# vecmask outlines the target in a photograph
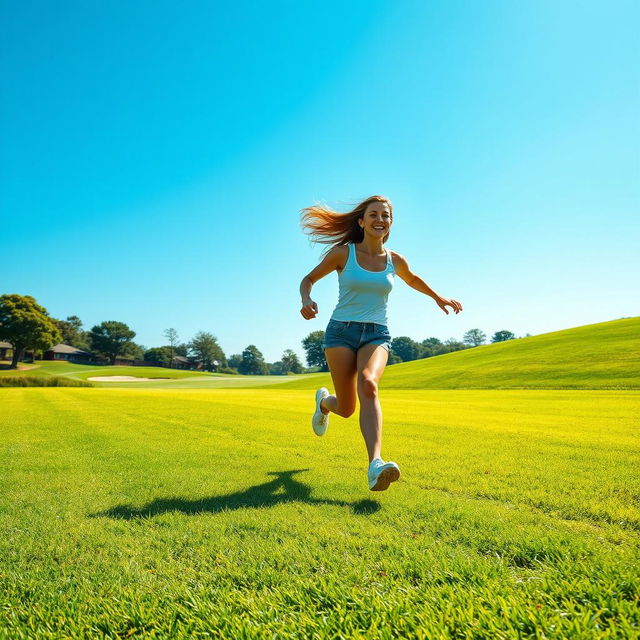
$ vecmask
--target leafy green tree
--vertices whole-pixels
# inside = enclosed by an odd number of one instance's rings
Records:
[[[465,333],[463,337],[463,342],[468,345],[473,347],[481,345],[485,343],[486,339],[486,334],[479,329],[471,329]]]
[[[266,363],[270,375],[284,375],[283,369],[283,365],[282,361],[278,361],[274,363]]]
[[[303,370],[302,364],[301,364],[297,355],[293,350],[288,349],[283,352],[281,360],[281,373],[284,374],[291,372],[295,374],[300,374]]]
[[[322,345],[324,338],[325,332],[321,330],[317,330],[312,332],[302,340],[302,345],[306,353],[306,359],[309,367],[320,367],[322,371],[328,371],[328,366]]]
[[[175,346],[175,355],[185,357],[187,357],[188,353],[188,343],[181,343]]]
[[[411,361],[417,359],[421,352],[420,345],[409,337],[401,336],[393,339],[391,343],[392,351],[403,361]]]
[[[123,354],[131,346],[131,342],[136,334],[124,323],[116,321],[104,321],[100,325],[96,325],[89,331],[89,337],[92,349],[108,357],[113,366],[117,357]]]
[[[425,358],[440,354],[446,352],[445,350],[442,350],[443,344],[438,338],[434,337],[430,337],[422,341],[421,346],[421,351],[420,358]]]
[[[189,344],[189,350],[196,361],[201,363],[204,369],[209,371],[216,370],[219,365],[223,367],[227,365],[227,359],[215,336],[209,332],[199,331]]]
[[[54,320],[49,315],[46,309],[37,303],[33,296],[22,296],[18,294],[5,294],[0,297],[0,339],[10,342],[13,349],[13,356],[10,368],[16,368],[26,349],[45,350],[60,342],[62,336]]]
[[[228,362],[228,366],[237,370],[239,368],[240,364],[242,361],[242,354],[233,354],[229,357]]]
[[[444,344],[448,352],[452,352],[466,349],[466,344],[454,338],[449,338],[451,339],[446,340]]]
[[[134,342],[130,342],[125,348],[123,352],[121,357],[136,360],[144,360],[144,355],[147,350],[144,345],[140,345]]]
[[[167,346],[157,347],[147,350],[144,354],[144,361],[154,362],[160,364],[161,366],[168,367],[170,362],[172,361],[172,356],[171,347]]]
[[[267,375],[269,370],[264,360],[263,355],[255,345],[250,345],[242,352],[242,360],[238,368],[239,373],[245,375]]]
[[[501,342],[514,339],[516,338],[515,334],[510,331],[506,330],[502,330],[494,333],[493,337],[491,339],[491,343]]]
[[[177,330],[174,328],[167,328],[163,333],[164,337],[168,340],[170,349],[169,367],[171,367],[173,363],[174,358],[176,354],[176,348],[179,344],[179,338]]]
[[[85,350],[89,350],[89,340],[86,332],[82,328],[82,322],[78,316],[69,316],[64,320],[54,319],[62,336],[61,338],[61,342],[79,349]]]

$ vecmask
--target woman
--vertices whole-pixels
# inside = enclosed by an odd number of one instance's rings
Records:
[[[370,490],[383,491],[401,476],[396,462],[384,462],[381,457],[382,414],[378,394],[378,385],[387,362],[391,339],[387,326],[386,308],[388,295],[393,287],[395,273],[413,288],[433,298],[438,306],[447,314],[450,306],[457,315],[463,307],[457,300],[443,298],[432,290],[420,277],[413,273],[402,255],[384,248],[392,223],[392,203],[383,196],[371,196],[347,213],[341,214],[322,206],[314,206],[303,209],[302,226],[315,241],[332,245],[320,263],[301,281],[302,315],[307,320],[317,317],[318,307],[310,296],[313,284],[334,270],[338,271],[339,300],[327,327],[323,346],[336,394],[331,396],[325,387],[316,391],[316,409],[311,421],[314,432],[321,437],[326,432],[329,412],[345,417],[352,416],[356,405],[356,392],[360,403],[360,428],[365,441],[369,458],[368,479]]]

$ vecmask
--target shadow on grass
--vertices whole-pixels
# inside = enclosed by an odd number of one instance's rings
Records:
[[[244,490],[221,496],[214,496],[193,500],[181,498],[158,498],[139,508],[128,505],[118,505],[108,510],[90,515],[90,517],[108,517],[127,520],[154,516],[168,512],[178,512],[189,514],[213,513],[226,510],[272,507],[280,503],[299,502],[316,505],[350,506],[356,515],[369,515],[381,509],[379,502],[367,499],[353,503],[337,500],[313,498],[309,486],[293,478],[293,475],[308,471],[308,468],[288,471],[268,472],[267,475],[275,476],[273,480]]]

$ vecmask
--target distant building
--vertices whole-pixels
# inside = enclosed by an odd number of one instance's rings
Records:
[[[174,356],[172,363],[171,368],[179,369],[192,370],[197,368],[197,364],[191,361],[187,358],[183,356]]]
[[[13,350],[11,344],[7,342],[1,341],[0,342],[0,360],[8,360],[10,359],[8,353],[9,352]]]
[[[93,354],[71,346],[62,343],[52,347],[44,352],[44,360],[63,360],[76,363],[91,363],[97,360],[96,356]]]

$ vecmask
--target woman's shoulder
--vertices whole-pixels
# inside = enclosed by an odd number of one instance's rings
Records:
[[[346,264],[349,256],[349,244],[343,244],[332,247],[327,253],[326,257],[335,264],[338,270],[342,270]]]
[[[395,268],[402,265],[406,264],[406,260],[404,256],[396,251],[389,249],[387,249],[391,258],[393,264]]]

